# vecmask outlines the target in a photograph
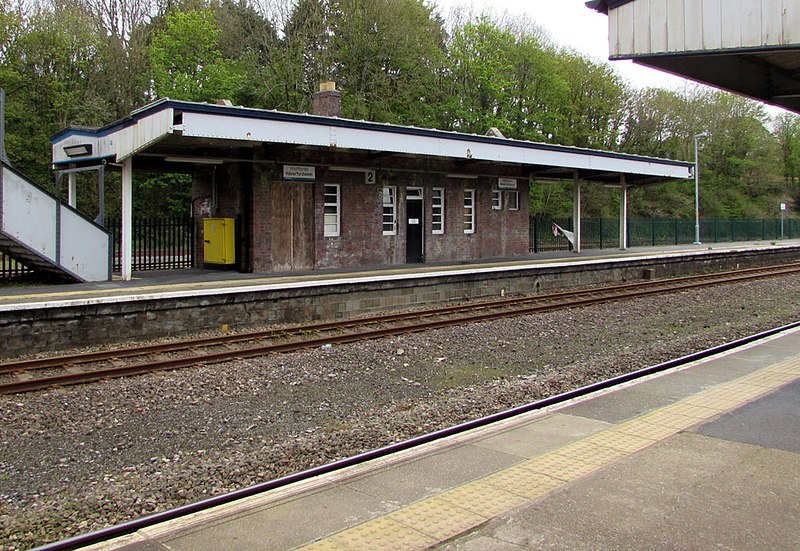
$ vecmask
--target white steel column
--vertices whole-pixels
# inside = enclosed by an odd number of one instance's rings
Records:
[[[68,205],[73,208],[76,208],[77,200],[77,174],[73,172],[68,173],[68,188],[67,193],[68,201]]]
[[[628,222],[628,191],[626,179],[624,174],[620,174],[621,191],[620,206],[620,249],[625,251],[628,247],[628,238],[627,234]]]
[[[133,177],[132,166],[133,160],[129,157],[122,162],[122,199],[121,204],[122,216],[121,239],[121,275],[123,280],[130,280],[132,277],[132,195]]]
[[[573,252],[577,253],[581,253],[581,184],[577,170],[574,174],[573,212],[573,223],[574,239]]]

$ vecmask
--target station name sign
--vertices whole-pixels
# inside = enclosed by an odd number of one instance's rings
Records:
[[[315,181],[315,166],[288,165],[283,165],[283,176],[284,180],[299,181]]]
[[[513,178],[498,178],[498,189],[517,189],[517,180]]]

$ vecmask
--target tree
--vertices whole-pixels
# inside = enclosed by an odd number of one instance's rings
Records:
[[[395,123],[428,126],[435,124],[440,94],[438,78],[445,58],[442,22],[422,0],[332,0],[329,6],[329,19],[331,31],[331,75],[346,92],[342,102],[345,115],[355,118]]]
[[[624,108],[628,92],[621,79],[607,63],[597,63],[575,52],[563,50],[558,53],[562,74],[569,91],[565,102],[561,106],[562,115],[560,119],[562,125],[555,134],[556,141],[563,144],[589,148],[614,149],[617,145],[625,112]]]
[[[514,78],[513,52],[516,45],[516,38],[512,33],[499,28],[484,15],[477,23],[471,22],[456,30],[449,47],[449,76],[453,86],[445,109],[452,120],[452,130],[482,134],[495,127],[506,133],[510,131],[507,116],[512,109],[517,84]]]
[[[97,125],[113,116],[113,112],[105,98],[99,74],[104,62],[102,45],[96,32],[93,18],[80,5],[66,1],[59,1],[51,5],[41,4],[30,14],[4,15],[7,24],[0,86],[6,89],[9,99],[7,113],[7,146],[12,162],[42,185],[52,181],[49,136],[69,124]]]
[[[148,50],[149,57],[152,67],[155,96],[194,101],[214,101],[220,99],[237,100],[246,79],[241,66],[234,62],[223,58],[219,48],[220,31],[213,12],[209,9],[169,13],[164,18],[164,28],[154,33],[153,40]]]

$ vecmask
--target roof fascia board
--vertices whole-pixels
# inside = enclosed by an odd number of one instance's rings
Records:
[[[174,130],[173,122],[175,114],[181,114],[183,135],[210,138],[346,148],[481,160],[503,163],[540,164],[590,170],[613,170],[618,166],[622,172],[636,173],[636,166],[647,170],[644,174],[672,178],[690,178],[692,163],[572,147],[436,130],[327,117],[178,101],[162,99],[133,112],[130,117],[114,122],[93,132],[86,129],[66,129],[52,138],[54,163],[65,162],[62,146],[96,139],[95,155],[112,156],[119,160],[142,151]]]
[[[622,60],[642,60],[664,58],[675,58],[709,56],[735,56],[739,57],[751,54],[771,54],[785,52],[791,52],[795,53],[800,51],[800,44],[784,44],[780,45],[767,45],[751,47],[736,47],[720,49],[702,50],[691,50],[675,52],[668,52],[646,53],[619,55],[610,56],[609,59],[613,61]]]
[[[522,147],[565,152],[584,152],[599,156],[637,160],[647,160],[680,166],[692,164],[681,161],[625,154],[567,146],[534,142],[432,129],[392,125],[387,123],[378,123],[320,116],[269,111],[237,107],[230,107],[182,102],[171,102],[176,112],[187,113],[199,113],[218,114],[231,117],[293,122],[304,124],[338,128],[363,129],[381,133],[434,137],[473,143],[490,143],[513,147]]]
[[[66,131],[52,140],[52,150],[53,164],[57,165],[72,162],[83,162],[89,158],[68,157],[64,151],[65,147],[80,144],[91,144],[93,158],[111,159],[117,163],[145,149],[173,132],[174,111],[165,103],[157,109],[143,113],[139,116],[129,118],[117,124],[100,129],[95,133],[85,130]]]
[[[183,136],[201,138],[294,144],[311,146],[385,152],[515,164],[556,166],[567,168],[644,174],[672,178],[690,178],[690,163],[621,155],[575,148],[553,147],[543,144],[466,135],[437,131],[386,132],[388,128],[396,129],[401,127],[386,127],[382,125],[358,126],[325,123],[341,122],[341,120],[324,118],[320,121],[297,121],[262,119],[250,120],[243,124],[239,118],[217,114],[197,112],[183,112]]]

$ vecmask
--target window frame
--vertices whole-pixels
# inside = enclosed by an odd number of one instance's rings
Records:
[[[433,187],[431,195],[431,214],[432,234],[439,235],[443,235],[445,232],[445,188],[439,187]],[[439,194],[439,203],[437,206],[437,191]],[[437,215],[437,209],[439,210]],[[440,219],[437,221],[437,217]]]
[[[519,191],[507,191],[507,207],[509,211],[519,211]],[[513,202],[511,201],[511,197],[515,198]]]
[[[503,206],[503,192],[500,190],[492,190],[491,201],[491,210],[502,210]]]
[[[323,189],[323,233],[324,237],[341,237],[341,188],[340,184],[324,184]],[[327,208],[332,206],[336,210],[335,215],[336,219],[334,231],[329,231],[329,224],[326,219],[329,214],[326,212]],[[331,194],[328,192],[329,188],[334,188],[336,201],[334,203],[328,202],[328,198]]]
[[[387,236],[393,236],[397,235],[397,207],[398,203],[397,196],[397,186],[383,186],[382,191],[382,235]],[[390,213],[392,229],[388,230],[386,229],[387,223],[387,208],[392,208]],[[392,202],[387,204],[385,201],[387,189],[389,192],[389,196]]]
[[[463,211],[464,234],[474,234],[476,230],[476,197],[477,199],[476,189],[464,189],[463,207],[464,213]]]

